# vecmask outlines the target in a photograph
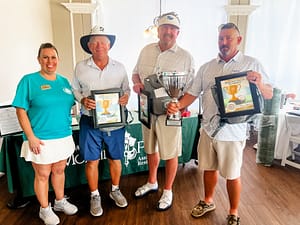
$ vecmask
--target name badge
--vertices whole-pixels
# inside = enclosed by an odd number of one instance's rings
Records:
[[[46,90],[51,89],[51,86],[49,85],[41,85],[41,90]]]

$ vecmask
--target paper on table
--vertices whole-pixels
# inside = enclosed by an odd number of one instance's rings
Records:
[[[74,126],[78,125],[78,121],[76,117],[74,116],[72,116],[72,124],[71,122],[72,126]]]
[[[292,111],[287,111],[287,113],[291,115],[300,116],[300,110],[290,110]]]
[[[13,106],[9,105],[5,105],[7,106],[1,106],[0,109],[0,136],[2,136],[19,133],[22,132],[22,129],[19,124],[16,114],[16,110]]]

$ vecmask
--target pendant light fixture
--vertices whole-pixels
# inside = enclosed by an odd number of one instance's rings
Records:
[[[159,3],[159,15],[154,18],[153,23],[154,24],[150,25],[147,29],[145,29],[144,33],[145,37],[150,37],[148,36],[157,37],[158,20],[160,17],[162,13],[162,0],[160,0]]]

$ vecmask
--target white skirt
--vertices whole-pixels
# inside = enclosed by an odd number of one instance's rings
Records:
[[[57,139],[47,140],[42,140],[44,144],[45,145],[40,145],[41,150],[40,154],[35,154],[30,150],[28,141],[24,141],[22,145],[21,151],[21,155],[19,156],[24,157],[25,161],[30,161],[39,164],[51,164],[59,161],[64,160],[71,156],[75,150],[75,146],[72,135],[66,137]]]

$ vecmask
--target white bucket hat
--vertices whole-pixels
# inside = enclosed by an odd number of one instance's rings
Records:
[[[88,47],[88,43],[90,39],[90,37],[95,36],[106,36],[110,41],[110,47],[111,49],[114,44],[116,36],[114,35],[104,33],[104,28],[100,26],[94,26],[91,31],[89,35],[82,36],[80,39],[80,44],[84,51],[90,54],[92,54]]]
[[[158,18],[158,26],[165,25],[165,24],[170,25],[176,26],[179,30],[180,26],[180,21],[176,13],[174,12],[168,12],[170,13],[166,13],[162,15]]]

